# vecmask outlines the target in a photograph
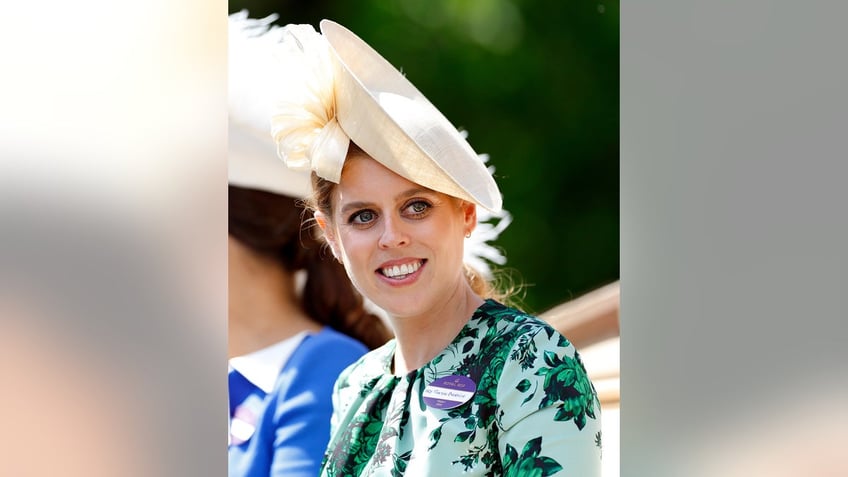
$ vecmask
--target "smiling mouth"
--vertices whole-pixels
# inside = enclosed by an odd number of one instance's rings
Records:
[[[396,265],[378,269],[379,273],[388,278],[399,280],[405,278],[419,270],[426,260],[417,260],[412,262],[400,265]]]

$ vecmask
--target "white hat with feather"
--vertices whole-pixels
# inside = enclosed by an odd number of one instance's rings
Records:
[[[271,126],[270,118],[275,105],[268,100],[287,74],[282,65],[274,60],[275,51],[283,36],[283,29],[271,25],[278,15],[272,15],[262,19],[249,19],[246,10],[229,15],[228,53],[228,112],[229,116],[228,133],[228,182],[233,185],[275,193],[299,199],[307,198],[311,191],[310,174],[306,171],[293,170],[282,164],[277,156],[276,147],[269,133]]]

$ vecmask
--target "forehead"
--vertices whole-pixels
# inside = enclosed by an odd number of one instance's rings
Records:
[[[352,154],[346,161],[336,191],[358,195],[357,200],[361,200],[371,196],[376,197],[385,192],[409,189],[428,189],[401,176],[364,153]]]
[[[451,196],[431,189],[411,181],[401,176],[364,153],[354,153],[347,158],[339,182],[334,188],[331,199],[331,210],[337,213],[347,206],[355,207],[374,206],[387,202],[403,201],[416,194],[427,194],[432,200],[453,202],[459,200]]]

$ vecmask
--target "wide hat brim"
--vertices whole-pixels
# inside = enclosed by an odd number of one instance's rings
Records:
[[[475,203],[495,213],[502,209],[502,199],[496,183],[484,164],[459,131],[395,68],[370,46],[346,28],[329,20],[321,20],[320,31],[329,44],[334,64],[336,118],[346,135],[367,154],[402,177],[431,189]]]

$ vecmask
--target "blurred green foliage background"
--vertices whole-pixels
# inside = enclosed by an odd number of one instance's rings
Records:
[[[469,131],[469,141],[478,153],[488,153],[504,198],[504,206],[513,216],[513,222],[496,243],[506,252],[508,273],[525,287],[522,302],[527,311],[538,313],[619,278],[619,2],[574,0],[311,0],[305,1],[229,0],[229,13],[247,9],[253,19],[276,13],[281,16],[275,24],[308,23],[314,26],[327,17],[351,29],[402,71],[457,127]]]

